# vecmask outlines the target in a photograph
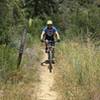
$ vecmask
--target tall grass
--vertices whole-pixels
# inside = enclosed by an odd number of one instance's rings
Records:
[[[57,74],[55,76],[56,84],[55,82],[56,87],[60,94],[59,100],[100,100],[100,51],[97,51],[97,50],[93,44],[89,41],[87,42],[89,43],[84,43],[72,41],[65,41],[67,42],[62,42],[60,46],[59,44],[59,49],[57,51],[57,68],[56,66]]]
[[[40,52],[39,45],[35,44],[31,46],[27,46],[24,52],[24,53],[21,65],[19,70],[16,69],[16,62],[17,54],[18,52],[14,49],[5,47],[7,48],[3,47],[4,46],[0,47],[0,53],[1,51],[0,56],[1,54],[0,59],[0,70],[1,68],[2,72],[0,72],[0,100],[34,100],[38,99],[36,97],[36,89],[37,89],[36,87],[39,81],[38,70],[37,72],[38,68],[38,67],[40,63],[39,64],[40,60],[40,56],[41,54]]]
[[[7,46],[2,45],[1,47],[0,45],[0,78],[1,80],[5,80],[8,75],[11,71],[15,70],[16,68],[17,58],[16,60],[17,56],[16,58],[17,54],[17,50],[15,48],[11,48]]]

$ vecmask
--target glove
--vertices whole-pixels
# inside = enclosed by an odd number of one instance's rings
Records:
[[[42,38],[41,41],[42,42],[44,42]]]
[[[60,42],[60,39],[58,39],[57,42]]]

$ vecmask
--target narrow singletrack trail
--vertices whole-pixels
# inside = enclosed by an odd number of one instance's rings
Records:
[[[40,82],[38,86],[37,95],[37,100],[57,100],[57,93],[55,92],[53,87],[54,83],[54,71],[51,73],[50,73],[48,69],[48,65],[45,64],[44,66],[40,66],[39,68],[40,74]],[[43,61],[47,60],[47,55],[43,52],[44,57],[43,57],[42,61]],[[54,68],[52,69],[54,70]]]

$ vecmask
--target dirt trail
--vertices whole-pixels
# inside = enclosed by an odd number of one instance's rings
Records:
[[[46,66],[40,66],[40,81],[41,81],[38,87],[37,98],[37,100],[57,100],[57,94],[54,90],[53,88],[54,82],[54,70],[51,74],[48,69],[48,65],[44,65]],[[47,58],[47,56],[44,52],[44,57],[43,61],[45,61]]]

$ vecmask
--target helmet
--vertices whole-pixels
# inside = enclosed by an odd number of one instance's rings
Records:
[[[52,25],[53,24],[52,20],[48,20],[47,23],[47,25]]]

